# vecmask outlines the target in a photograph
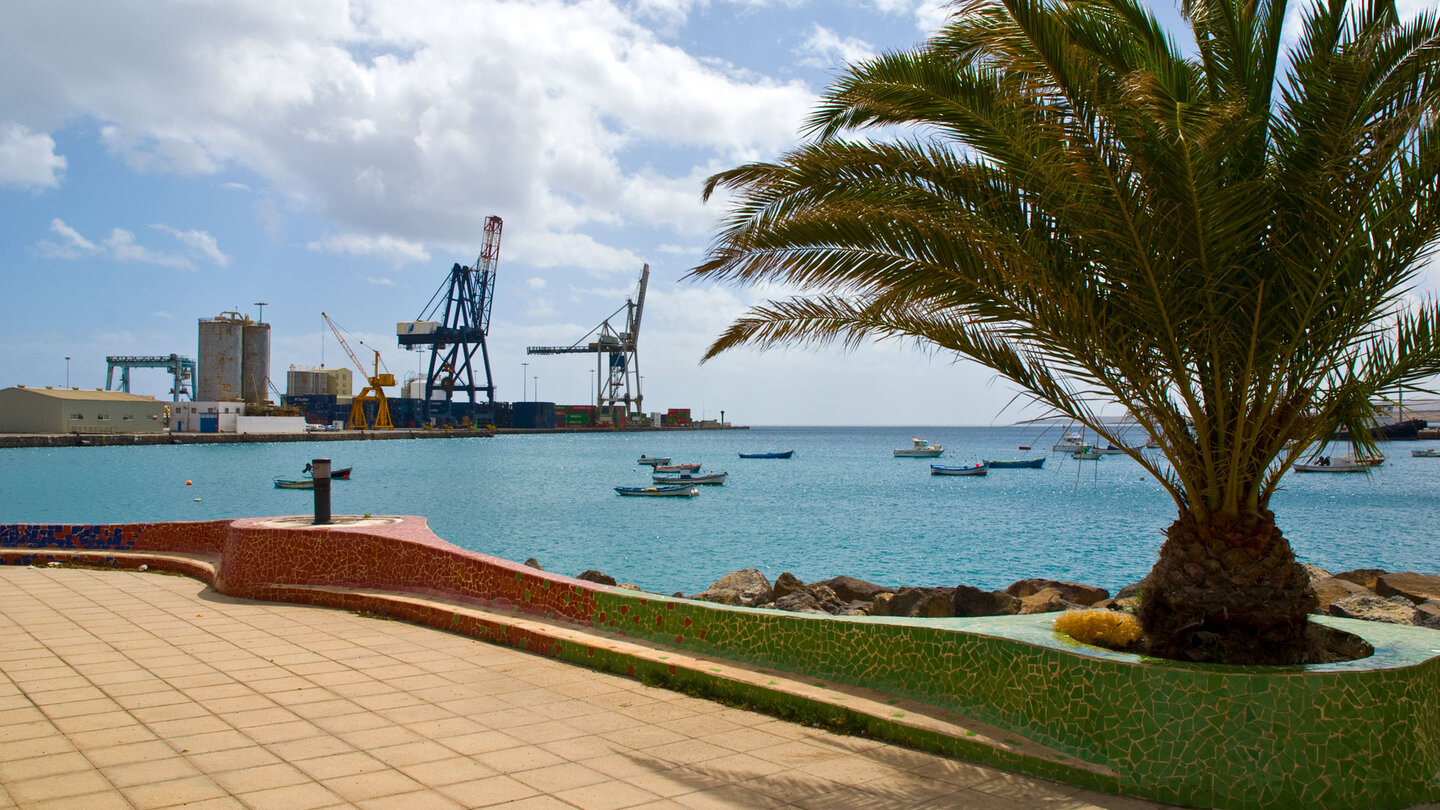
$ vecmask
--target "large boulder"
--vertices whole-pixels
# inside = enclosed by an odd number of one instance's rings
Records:
[[[744,569],[724,576],[694,598],[724,604],[750,607],[772,601],[772,586],[768,579],[758,569]]]
[[[1020,599],[1020,606],[1019,613],[1023,615],[1061,611],[1086,608],[1091,603],[1081,604],[1066,599],[1064,593],[1058,588],[1051,587],[1039,590]]]
[[[1123,587],[1115,593],[1113,598],[1116,600],[1138,599],[1145,588],[1149,587],[1149,575],[1137,582],[1127,585]]]
[[[1020,599],[1003,591],[985,591],[962,584],[955,587],[952,599],[952,615],[959,617],[1005,615],[1013,615],[1020,611]]]
[[[1440,630],[1440,600],[1430,599],[1415,606],[1415,616],[1413,621],[1417,625],[1434,629]]]
[[[1319,582],[1329,579],[1333,575],[1321,568],[1312,564],[1305,563],[1301,565],[1309,578],[1312,588],[1316,586]]]
[[[872,615],[932,618],[948,617],[952,615],[953,588],[907,588],[899,589],[890,599],[882,599],[884,594],[878,595],[872,606]]]
[[[1376,586],[1378,578],[1388,572],[1382,569],[1357,569],[1334,574],[1335,578],[1353,582],[1373,591]]]
[[[845,602],[872,602],[877,595],[883,592],[893,592],[894,589],[881,586],[862,580],[846,576],[841,576],[813,583],[818,586],[822,585],[830,588],[837,594],[838,598]]]
[[[1401,596],[1416,604],[1429,600],[1440,599],[1440,575],[1429,575],[1410,572],[1388,573],[1378,576],[1373,590],[1382,597]]]
[[[789,595],[805,591],[806,587],[804,583],[790,572],[783,572],[776,580],[772,589],[772,598],[777,601]]]
[[[1374,595],[1354,595],[1336,601],[1329,606],[1328,614],[1333,616],[1405,625],[1413,624],[1416,613],[1413,603],[1403,597],[1382,598]]]
[[[597,570],[591,569],[576,575],[576,579],[592,582],[599,584],[613,586],[617,585],[617,581],[613,578]]]
[[[1021,599],[1032,596],[1048,589],[1056,590],[1064,600],[1079,606],[1088,606],[1109,598],[1110,594],[1107,589],[1084,584],[1044,579],[1028,579],[1015,582],[1006,588],[1006,593]]]
[[[1330,577],[1312,586],[1319,602],[1314,613],[1327,613],[1330,606],[1337,601],[1353,596],[1375,596],[1373,592],[1363,586],[1350,581],[1336,577]]]
[[[772,603],[764,606],[794,612],[827,613],[812,593],[801,590],[786,594],[778,598]]]

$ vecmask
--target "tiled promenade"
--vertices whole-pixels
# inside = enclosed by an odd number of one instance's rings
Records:
[[[0,566],[0,808],[242,808],[292,810],[327,807],[404,808],[820,808],[1134,809],[1159,807],[798,725],[431,629],[337,611],[231,599],[190,578],[118,571]]]

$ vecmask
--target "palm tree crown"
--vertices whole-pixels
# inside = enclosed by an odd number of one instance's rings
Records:
[[[1131,454],[1169,490],[1181,513],[1156,569],[1167,589],[1143,605],[1155,650],[1215,659],[1254,660],[1256,639],[1293,661],[1312,596],[1266,507],[1283,475],[1305,449],[1345,425],[1366,442],[1373,396],[1420,383],[1440,370],[1440,308],[1405,297],[1440,233],[1440,29],[1432,12],[1401,22],[1390,0],[1334,1],[1307,7],[1298,43],[1281,47],[1287,0],[1187,0],[1183,10],[1194,38],[1193,57],[1183,53],[1145,9],[1132,0],[974,0],[957,5],[949,24],[922,47],[853,65],[827,91],[808,125],[813,139],[776,161],[742,166],[711,177],[704,194],[724,188],[735,194],[730,213],[695,276],[744,283],[775,281],[797,286],[801,294],[753,308],[712,345],[706,358],[742,344],[855,343],[871,337],[912,337],[987,365],[1041,402],[1116,441],[1097,413],[1103,404],[1118,403],[1164,448],[1164,462]],[[1253,601],[1285,604],[1285,619],[1231,604],[1219,616],[1188,603],[1237,586]],[[864,130],[902,136],[874,139],[845,137]]]

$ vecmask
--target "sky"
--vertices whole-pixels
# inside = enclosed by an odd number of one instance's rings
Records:
[[[646,411],[689,407],[695,416],[751,425],[1005,425],[1036,414],[1010,384],[971,362],[900,341],[833,349],[734,350],[701,366],[704,348],[764,293],[683,279],[701,259],[726,206],[700,200],[705,177],[742,163],[774,157],[799,143],[799,127],[830,80],[846,62],[918,44],[945,19],[942,5],[918,0],[106,0],[7,3],[0,39],[0,385],[105,387],[106,355],[197,355],[197,320],[236,311],[271,323],[271,374],[282,391],[288,366],[349,365],[320,315],[328,312],[364,359],[375,350],[401,380],[421,370],[426,356],[396,346],[395,323],[418,318],[456,263],[475,264],[487,215],[504,219],[488,344],[497,400],[593,401],[593,355],[527,356],[526,346],[576,343],[632,297],[644,263],[652,268],[638,350]],[[131,391],[169,399],[170,378],[161,370],[136,370]],[[1178,26],[1174,6],[1161,0],[1156,16]]]

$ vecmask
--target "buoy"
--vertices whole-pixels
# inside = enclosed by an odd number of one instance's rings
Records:
[[[185,482],[186,486],[190,486],[192,485],[192,481],[190,480],[188,480]]]

